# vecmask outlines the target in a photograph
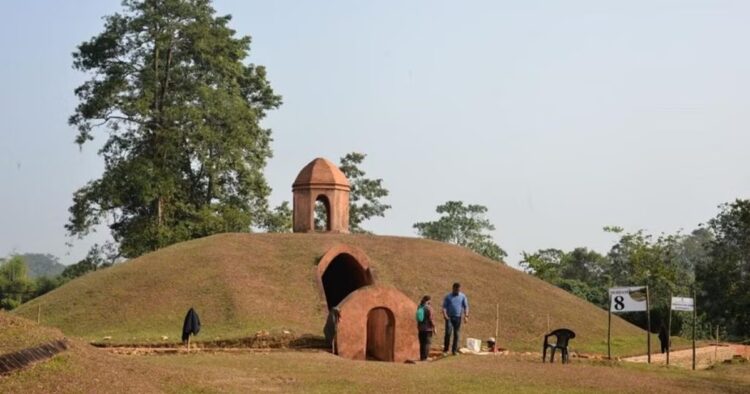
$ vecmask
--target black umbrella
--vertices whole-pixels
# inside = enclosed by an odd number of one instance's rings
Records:
[[[201,325],[199,317],[196,311],[192,308],[190,308],[185,317],[183,325],[182,336],[182,341],[185,342],[189,341],[190,335],[196,335],[200,332]]]

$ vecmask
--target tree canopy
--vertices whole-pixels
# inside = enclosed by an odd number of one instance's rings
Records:
[[[283,233],[292,231],[293,223],[293,213],[288,201],[283,201],[280,205],[271,210],[266,214],[261,227],[271,233]]]
[[[449,201],[436,207],[436,212],[442,215],[437,221],[415,223],[413,226],[422,237],[463,246],[491,259],[502,262],[503,258],[507,256],[506,252],[495,243],[491,235],[485,232],[495,230],[495,228],[485,216],[487,208],[481,205],[470,204],[466,205],[461,201]]]
[[[362,223],[374,217],[385,217],[385,212],[392,207],[384,203],[380,199],[387,197],[390,192],[384,187],[382,178],[373,179],[365,177],[366,172],[360,167],[367,155],[359,152],[350,152],[340,159],[340,169],[348,179],[351,186],[349,201],[349,230],[353,233],[369,233],[369,231],[362,227]],[[326,209],[321,203],[315,206],[315,229],[325,229],[325,221]]]
[[[724,326],[729,335],[736,338],[750,338],[750,200],[739,200],[721,205],[719,214],[708,222],[708,227],[715,237],[710,241],[708,255],[697,262],[696,275],[700,292],[698,296],[699,302],[707,315],[708,319]]]
[[[617,286],[631,286],[648,285],[650,292],[652,329],[656,330],[661,324],[666,322],[671,296],[691,296],[694,283],[694,267],[696,262],[704,260],[707,253],[707,242],[712,236],[704,229],[699,229],[688,235],[680,233],[655,237],[642,231],[627,234],[618,227],[605,227],[605,231],[616,234],[620,237],[605,256],[581,246],[569,252],[556,249],[543,249],[533,253],[524,252],[520,265],[528,272],[542,279],[604,308],[608,308],[609,298],[607,289]],[[645,314],[640,313],[622,315],[628,320],[645,329],[647,325]],[[685,321],[682,316],[676,314],[673,318],[673,331],[679,333]]]
[[[30,297],[26,296],[32,291],[33,283],[28,276],[28,269],[22,257],[18,256],[14,256],[0,264],[0,309],[13,309]]]
[[[74,68],[89,74],[91,78],[74,91],[80,102],[68,122],[78,129],[77,143],[83,145],[99,132],[107,136],[99,153],[104,159],[104,173],[75,192],[66,229],[71,235],[84,236],[106,220],[123,256],[134,257],[173,243],[220,232],[249,230],[252,225],[259,225],[267,211],[267,196],[271,192],[262,172],[271,153],[271,131],[259,126],[267,111],[281,105],[281,99],[270,87],[264,67],[245,63],[250,47],[250,37],[236,37],[235,31],[228,27],[231,16],[217,16],[209,0],[124,0],[124,11],[106,17],[103,32],[80,45],[74,55]]]

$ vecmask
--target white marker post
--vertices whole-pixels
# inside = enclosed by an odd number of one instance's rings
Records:
[[[610,303],[608,322],[608,356],[611,360],[611,313],[636,312],[644,311],[648,312],[649,308],[648,301],[648,286],[638,286],[636,287],[627,287],[613,288],[609,289]],[[648,358],[650,364],[650,314],[648,318],[647,343],[648,349]]]
[[[670,334],[671,332],[671,315],[672,311],[684,311],[693,312],[693,371],[695,368],[695,310],[695,305],[694,298],[684,297],[671,297],[670,318]],[[669,352],[670,346],[668,346],[667,360],[667,364],[669,364]]]

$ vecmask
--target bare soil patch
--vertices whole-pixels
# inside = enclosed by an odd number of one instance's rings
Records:
[[[750,358],[750,346],[723,343],[718,345],[704,346],[696,348],[696,369],[706,369],[723,362],[727,360],[731,360],[737,356],[746,359]],[[686,368],[692,368],[692,349],[684,349],[670,352],[669,358],[670,366],[676,366]],[[651,355],[651,360],[652,364],[661,364],[666,365],[667,357],[666,353],[657,353]],[[639,363],[647,363],[648,359],[647,355],[623,358],[623,361]]]

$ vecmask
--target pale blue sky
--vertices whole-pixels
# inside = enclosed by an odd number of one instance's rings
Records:
[[[716,204],[750,196],[750,110],[750,52],[746,49],[750,30],[750,1],[461,1],[339,1],[313,2],[220,0],[214,4],[220,14],[232,13],[236,31],[253,36],[251,62],[267,65],[273,88],[284,97],[284,106],[270,114],[264,124],[274,130],[274,156],[266,169],[274,204],[291,198],[290,186],[298,170],[318,155],[335,161],[349,151],[367,152],[367,174],[383,178],[390,192],[388,217],[364,225],[379,234],[414,235],[412,223],[435,218],[434,206],[451,199],[486,205],[497,229],[492,236],[509,254],[509,262],[517,262],[521,251],[550,247],[567,249],[584,245],[605,252],[615,238],[600,231],[605,224],[657,233],[691,229],[716,214]],[[67,248],[64,228],[73,191],[101,173],[102,163],[96,152],[99,141],[80,150],[72,143],[76,132],[65,123],[77,101],[71,91],[87,77],[71,69],[71,53],[77,44],[102,30],[101,16],[120,10],[119,0],[4,0],[0,6],[0,252],[50,252],[67,264],[83,256],[91,243],[106,237],[103,233]]]

